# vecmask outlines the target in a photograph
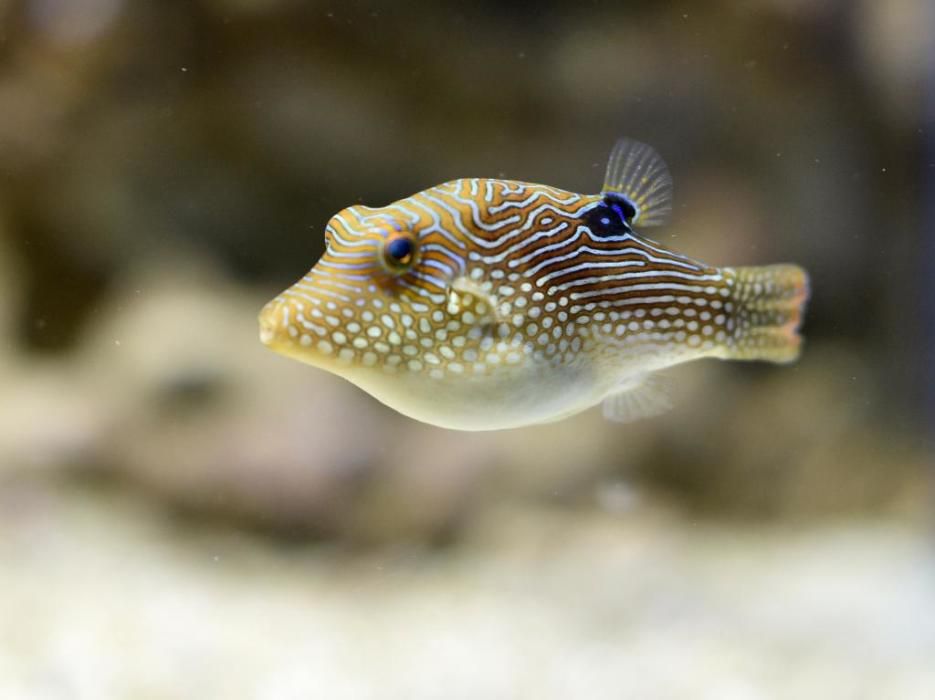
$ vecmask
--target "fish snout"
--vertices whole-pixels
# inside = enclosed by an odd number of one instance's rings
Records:
[[[289,339],[289,320],[290,316],[289,309],[290,302],[280,297],[276,297],[265,305],[260,312],[258,317],[259,327],[259,339],[266,346],[275,350]]]

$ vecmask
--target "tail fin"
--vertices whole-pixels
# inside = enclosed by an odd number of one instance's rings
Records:
[[[734,308],[731,318],[733,327],[727,341],[726,357],[730,359],[765,360],[780,363],[792,362],[799,357],[801,341],[798,331],[809,292],[809,279],[804,269],[791,263],[758,267],[725,268],[723,272],[731,287],[731,298]]]

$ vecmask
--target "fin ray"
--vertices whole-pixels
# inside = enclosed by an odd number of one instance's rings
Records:
[[[659,226],[667,223],[671,215],[673,186],[671,176],[664,161],[652,147],[632,139],[621,139],[616,142],[609,157],[602,193],[606,198],[623,200],[634,208],[636,212],[632,221],[633,225],[648,226]]]
[[[627,379],[602,401],[602,409],[604,417],[615,422],[630,422],[659,415],[671,409],[673,405],[670,396],[668,383],[660,375],[644,373]]]

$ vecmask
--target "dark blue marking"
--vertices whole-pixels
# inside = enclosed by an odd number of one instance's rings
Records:
[[[629,223],[636,210],[628,203],[612,200],[605,196],[603,201],[588,211],[584,216],[584,223],[595,237],[618,237],[633,233]]]
[[[618,205],[622,207],[624,212],[624,217],[627,223],[631,224],[637,212],[637,209],[633,202],[624,194],[616,192],[604,192],[604,202],[610,205]]]

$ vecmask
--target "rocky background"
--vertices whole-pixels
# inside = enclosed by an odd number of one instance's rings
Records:
[[[701,6],[675,2],[362,3],[285,0],[0,0],[0,698],[802,698],[930,698],[935,689],[935,552],[931,535],[935,361],[935,110],[935,14],[927,0],[720,0]],[[498,175],[591,192],[599,187],[609,145],[622,134],[652,143],[667,159],[676,183],[676,222],[657,237],[684,252],[718,264],[802,263],[813,276],[803,359],[792,368],[704,362],[670,372],[677,408],[662,417],[625,426],[607,424],[596,410],[553,426],[487,434],[455,434],[403,419],[342,381],[267,352],[257,341],[256,314],[265,300],[305,272],[320,254],[326,219],[350,203],[383,204],[452,177]]]

